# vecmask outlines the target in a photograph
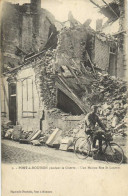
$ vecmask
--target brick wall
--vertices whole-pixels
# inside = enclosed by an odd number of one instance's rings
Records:
[[[103,42],[96,37],[95,38],[95,62],[98,66],[100,68],[104,70],[104,69],[107,70],[108,70],[109,64],[109,47],[107,43]]]

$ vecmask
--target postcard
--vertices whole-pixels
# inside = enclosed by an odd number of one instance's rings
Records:
[[[0,90],[1,108],[1,150],[2,196],[96,196],[128,196],[127,183],[128,167],[127,163],[128,153],[128,96],[127,82],[128,66],[128,36],[127,32],[128,28],[128,2],[125,0],[1,0],[0,4],[1,14],[0,21],[1,47],[0,58],[1,68]]]

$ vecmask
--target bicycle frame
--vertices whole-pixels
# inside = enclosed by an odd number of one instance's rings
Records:
[[[106,146],[105,149],[105,151],[107,147],[110,146],[110,141],[109,141],[104,137],[102,137],[102,141],[105,141]],[[91,143],[92,144],[91,136],[90,134],[87,138],[87,141],[88,139]],[[100,148],[96,149],[99,150],[99,149]],[[98,139],[97,138],[97,140],[98,140]]]

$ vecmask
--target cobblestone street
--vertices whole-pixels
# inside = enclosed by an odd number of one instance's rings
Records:
[[[34,146],[26,144],[20,144],[17,142],[12,141],[8,140],[2,140],[2,162],[5,163],[21,164],[22,163],[48,163],[46,164],[55,163],[59,164],[64,163],[74,163],[72,164],[79,163],[83,164],[86,162],[92,162],[92,158],[88,158],[87,160],[81,160],[76,157],[74,153],[56,150],[57,149],[50,148],[43,146]]]

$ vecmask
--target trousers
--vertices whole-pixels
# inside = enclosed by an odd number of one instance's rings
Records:
[[[102,151],[102,145],[103,135],[105,135],[104,131],[100,130],[97,131],[93,130],[86,129],[85,133],[91,136],[93,147],[94,149],[96,146],[96,142],[98,139],[99,143],[99,151]]]

